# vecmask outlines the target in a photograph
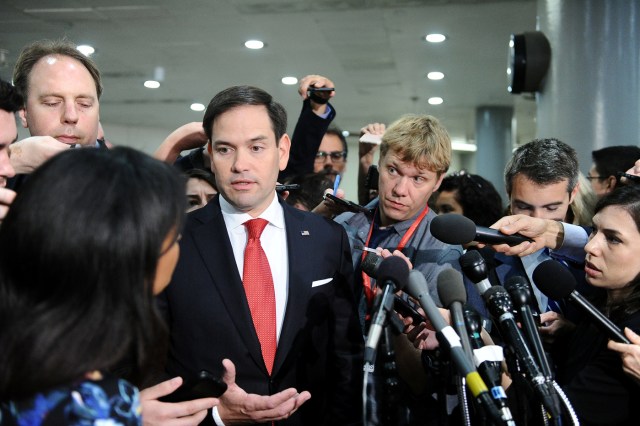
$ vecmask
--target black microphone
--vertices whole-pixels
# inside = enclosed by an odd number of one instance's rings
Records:
[[[414,327],[425,320],[420,313],[416,310],[413,303],[404,295],[402,296],[394,295],[394,310],[404,317],[411,317]],[[368,252],[363,260],[362,259],[361,266],[362,270],[368,275],[376,279],[378,278],[378,270],[384,258],[373,252]]]
[[[377,279],[378,274],[378,270],[384,258],[383,258],[375,253],[371,252],[367,252],[367,253],[361,263],[361,269],[369,276]]]
[[[379,297],[379,302],[375,308],[365,345],[364,358],[365,365],[369,364],[368,368],[372,371],[375,358],[376,349],[389,313],[393,310],[394,293],[403,288],[408,279],[409,269],[407,263],[401,258],[394,255],[383,260],[377,269],[377,279],[378,283],[383,283],[383,289],[382,293]]]
[[[475,241],[488,244],[506,244],[514,246],[526,241],[534,241],[520,234],[506,235],[494,229],[475,225],[473,221],[464,216],[457,214],[450,213],[448,214],[440,215],[433,219],[430,225],[430,230],[433,236],[444,243],[453,244],[466,244]]]
[[[549,380],[552,378],[552,372],[542,344],[538,330],[537,324],[534,318],[532,307],[532,295],[528,280],[521,276],[514,276],[506,280],[505,287],[511,296],[512,300],[519,312],[520,317],[527,340],[533,349],[534,354],[545,377]]]
[[[464,321],[463,308],[463,304],[466,303],[467,297],[466,290],[464,286],[462,274],[454,269],[445,269],[437,276],[437,287],[438,295],[442,304],[450,310],[452,323],[453,327],[461,339],[461,343],[464,351],[471,362],[473,362],[473,355],[471,345]]]
[[[481,376],[490,389],[491,395],[501,411],[503,418],[508,420],[513,421],[513,417],[507,403],[507,396],[501,382],[502,372],[501,364],[504,359],[503,348],[497,345],[485,345],[481,337],[482,325],[481,317],[471,306],[465,305],[463,311],[465,325],[472,345],[474,357],[474,362]]]
[[[553,387],[548,385],[545,377],[536,363],[534,358],[522,335],[513,315],[513,305],[508,293],[502,286],[494,286],[485,292],[484,297],[489,311],[499,326],[502,335],[505,341],[520,360],[526,374],[529,378],[534,390],[539,397],[543,405],[554,419],[561,415],[561,408],[557,393]]]
[[[603,314],[578,292],[575,290],[576,282],[574,277],[568,269],[558,262],[550,259],[543,262],[535,268],[533,275],[533,279],[538,289],[550,298],[556,300],[567,298],[581,310],[605,333],[612,339],[618,342],[629,344],[631,343],[622,332],[619,327]]]
[[[412,270],[409,274],[409,278],[405,291],[418,300],[435,329],[441,336],[440,342],[448,347],[453,363],[461,375],[465,377],[467,386],[480,405],[484,408],[491,419],[498,424],[503,425],[509,424],[508,420],[504,419],[494,403],[489,393],[486,385],[472,364],[467,358],[461,346],[459,337],[450,325],[448,325],[429,294],[428,286],[424,276],[420,271]]]
[[[488,279],[488,269],[485,261],[481,254],[476,250],[469,250],[460,257],[459,260],[463,273],[475,284],[480,295],[482,295],[492,286]]]

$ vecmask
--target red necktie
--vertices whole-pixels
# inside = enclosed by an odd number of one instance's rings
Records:
[[[262,354],[267,370],[271,376],[277,346],[276,331],[276,311],[274,285],[270,267],[265,253],[260,243],[260,236],[269,221],[262,219],[253,219],[244,223],[249,235],[244,255],[243,283],[254,326],[261,345]]]

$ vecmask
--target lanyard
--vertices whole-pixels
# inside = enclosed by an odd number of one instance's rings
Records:
[[[423,219],[427,214],[429,210],[428,204],[422,211],[414,221],[410,227],[402,237],[396,249],[402,251],[410,239],[413,235]],[[363,270],[362,273],[362,277],[365,297],[366,297],[368,310],[371,308],[375,294],[375,288],[372,288],[371,279]],[[374,213],[374,217],[371,223],[367,238],[365,243],[365,247],[368,247],[374,227],[375,221],[375,216],[378,212],[376,207],[376,212]],[[367,251],[363,250],[361,261],[365,258]]]

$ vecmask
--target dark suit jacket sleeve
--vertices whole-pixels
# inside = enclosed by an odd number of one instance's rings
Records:
[[[315,114],[310,107],[310,102],[308,99],[303,102],[303,107],[293,133],[289,161],[286,168],[279,174],[279,181],[283,182],[286,178],[302,174],[311,173],[314,171],[314,163],[316,154],[323,138],[329,126],[335,117],[336,113],[334,107],[330,103],[331,111],[327,117],[323,118]]]
[[[357,314],[357,307],[353,290],[353,283],[354,275],[352,266],[350,245],[345,231],[340,227],[342,235],[340,249],[342,254],[339,274],[340,282],[336,289],[335,305],[334,309],[335,317],[335,331],[333,340],[334,350],[334,365],[335,377],[331,382],[335,384],[332,400],[329,401],[329,406],[332,413],[328,418],[331,424],[352,425],[361,424],[361,405],[362,391],[363,339]]]

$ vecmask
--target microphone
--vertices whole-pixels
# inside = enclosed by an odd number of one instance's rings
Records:
[[[379,298],[379,302],[374,309],[374,313],[365,344],[364,359],[365,365],[369,364],[369,369],[373,371],[373,365],[375,358],[376,350],[388,315],[393,309],[394,293],[403,288],[408,279],[409,269],[407,264],[402,258],[395,256],[391,256],[381,261],[377,271],[377,277],[378,283],[384,283],[383,291]]]
[[[503,418],[492,400],[485,383],[475,369],[470,361],[465,355],[461,345],[459,337],[450,325],[448,325],[436,306],[429,294],[427,282],[423,274],[415,270],[409,271],[409,278],[406,286],[405,291],[418,300],[421,306],[437,332],[441,334],[440,342],[448,347],[453,363],[461,375],[465,377],[467,385],[471,392],[493,421],[500,425],[509,425],[508,420]]]
[[[466,290],[464,286],[462,274],[454,269],[445,269],[437,276],[437,287],[438,295],[442,304],[450,310],[453,326],[455,330],[460,337],[463,349],[470,361],[474,360],[469,337],[465,325],[462,305],[466,302],[467,298]]]
[[[479,314],[471,307],[465,305],[463,312],[465,325],[470,338],[474,356],[474,362],[481,376],[485,382],[490,388],[491,394],[494,400],[498,405],[503,418],[508,420],[513,421],[513,417],[507,403],[507,395],[501,383],[501,375],[502,373],[501,364],[504,359],[503,348],[497,345],[489,345],[485,346],[481,338],[481,319]]]
[[[509,293],[520,314],[520,318],[528,341],[532,347],[536,358],[545,377],[549,380],[552,378],[551,369],[542,344],[535,319],[531,308],[532,300],[531,292],[528,281],[523,276],[514,276],[506,280],[505,287]]]
[[[462,305],[467,301],[467,295],[465,290],[461,273],[453,269],[445,269],[437,276],[437,289],[439,297],[444,306],[450,310],[452,326],[460,338],[463,350],[469,361],[473,363],[473,355],[469,338],[466,329],[462,309]],[[464,379],[459,376],[455,378],[458,389],[458,396],[460,403],[461,414],[466,423],[470,418],[470,413],[467,400],[467,394]]]
[[[430,230],[433,236],[444,243],[453,244],[466,244],[475,241],[488,244],[506,244],[514,246],[526,241],[534,241],[520,234],[506,235],[494,229],[475,225],[473,221],[464,216],[457,214],[450,213],[448,214],[440,215],[433,219],[430,225]]]
[[[477,291],[482,295],[492,286],[488,279],[488,269],[485,261],[481,254],[476,250],[469,250],[459,258],[459,262],[464,273],[476,286]]]
[[[550,298],[558,300],[563,298],[567,298],[582,311],[605,333],[612,339],[618,342],[629,344],[631,343],[622,332],[619,327],[603,314],[578,292],[575,290],[576,282],[574,277],[568,269],[558,262],[550,259],[539,264],[533,272],[533,279],[537,287],[546,295]]]
[[[411,317],[414,325],[418,325],[419,323],[424,322],[424,319],[420,313],[416,310],[413,303],[407,298],[406,294],[402,296],[394,295],[394,310],[404,317]],[[378,279],[378,270],[384,258],[372,252],[369,251],[361,263],[361,267],[364,272],[371,277]]]
[[[373,278],[377,278],[380,265],[384,259],[380,256],[375,253],[371,252],[367,252],[365,257],[361,263],[361,269],[368,275]]]
[[[547,386],[546,379],[536,363],[530,350],[526,344],[513,315],[513,304],[506,290],[501,286],[494,286],[485,292],[484,297],[489,311],[499,326],[502,335],[505,340],[521,362],[524,370],[529,378],[535,391],[552,418],[559,418],[561,409],[557,394],[552,386]]]

